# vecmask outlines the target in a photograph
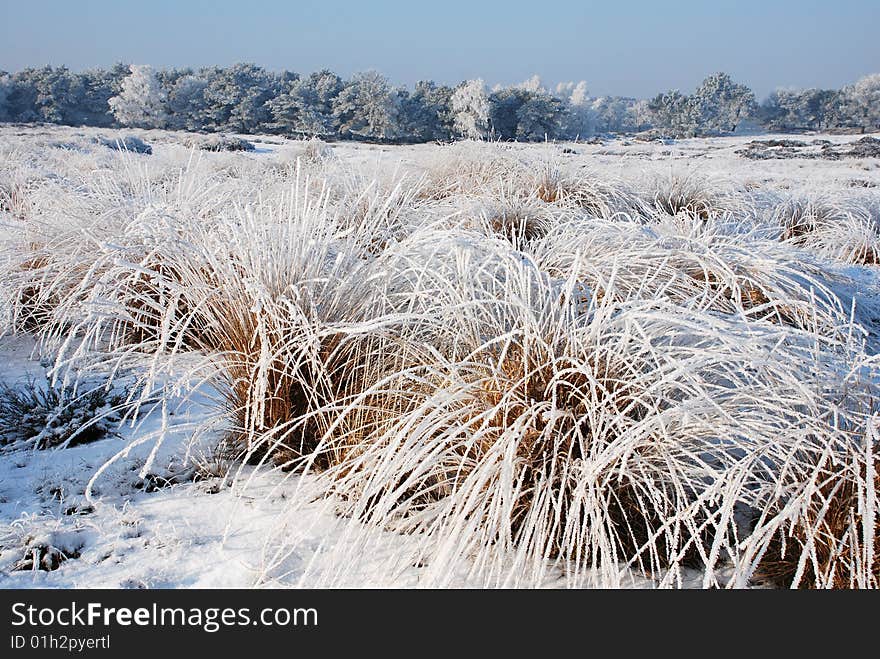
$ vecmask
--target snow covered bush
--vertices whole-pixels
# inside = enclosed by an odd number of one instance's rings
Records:
[[[125,135],[125,136],[109,138],[99,138],[99,143],[111,149],[132,153],[152,155],[152,147],[139,137],[132,135]]]
[[[12,566],[12,571],[33,571],[40,570],[48,572],[58,569],[65,560],[78,558],[86,543],[88,533],[76,532],[55,531],[28,536],[24,540],[26,545],[23,557]]]
[[[540,583],[552,565],[565,565],[568,584],[619,584],[628,569],[649,572],[668,585],[678,584],[687,565],[701,565],[707,586],[720,584],[715,569],[740,557],[737,538],[750,510],[765,510],[775,477],[765,464],[782,465],[825,445],[845,448],[850,439],[823,420],[826,391],[804,387],[792,367],[822,370],[825,385],[842,396],[848,385],[809,357],[811,339],[770,324],[752,324],[629,295],[619,304],[608,293],[598,303],[576,269],[557,279],[549,276],[533,261],[498,240],[428,231],[414,236],[380,258],[377,269],[395,274],[382,288],[389,313],[410,315],[389,326],[392,342],[354,336],[348,354],[357,354],[359,366],[331,406],[337,416],[318,445],[321,455],[332,456],[319,480],[348,515],[373,528],[393,529],[414,540],[388,560],[396,565],[424,565],[422,584],[442,585],[474,556],[471,573],[483,586]],[[333,556],[338,578],[357,568],[359,556],[371,556],[371,535],[362,536]],[[297,463],[309,468],[316,459],[304,457]],[[756,463],[743,455],[763,455]]]
[[[39,384],[33,379],[17,384],[0,381],[0,446],[7,449],[29,448],[38,449],[62,448],[97,440],[110,433],[120,419],[119,407],[126,401],[126,393],[116,392],[102,384]]]
[[[788,243],[806,248],[829,257],[851,263],[880,264],[880,228],[877,223],[880,218],[880,207],[856,206],[837,203],[829,199],[802,197],[788,199],[774,209],[773,218],[781,226],[781,239]]]
[[[871,447],[876,444],[877,416],[867,422],[864,452],[852,446],[848,457],[844,452],[843,460],[833,460],[824,456],[816,460],[804,480],[795,485],[804,496],[783,496],[770,507],[768,517],[776,516],[779,526],[757,563],[756,580],[785,588],[880,589],[880,529],[880,513],[875,503],[880,492],[880,458],[871,454]],[[792,507],[792,501],[797,501],[802,508]]]
[[[255,148],[253,144],[242,138],[229,135],[210,135],[204,137],[192,138],[186,142],[187,146],[195,147],[201,150],[214,152],[227,151],[253,151]]]
[[[680,173],[676,172],[670,172],[669,177],[655,181],[655,189],[651,195],[651,201],[657,210],[671,216],[675,216],[683,213],[706,220],[710,215],[719,214],[725,210],[721,197],[709,181],[703,179],[693,172]]]

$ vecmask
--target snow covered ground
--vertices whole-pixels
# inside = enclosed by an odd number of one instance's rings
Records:
[[[517,583],[460,566],[457,573],[432,574],[432,566],[414,562],[388,568],[389,556],[409,556],[399,548],[413,537],[349,520],[350,509],[321,498],[319,479],[264,466],[231,464],[213,451],[223,435],[224,404],[213,382],[181,387],[179,381],[167,385],[164,405],[135,420],[128,419],[102,440],[56,450],[0,445],[0,588],[74,587],[149,588],[284,586],[418,586],[425,583],[457,586]],[[506,145],[498,148],[517,157],[552,160],[567,169],[633,189],[644,189],[667,176],[697,177],[712,188],[720,202],[767,209],[791,199],[829,201],[876,213],[880,205],[880,158],[750,160],[737,153],[753,140],[768,140],[770,136],[683,140],[667,143],[618,138],[587,144]],[[147,178],[174,182],[194,153],[181,144],[185,135],[158,131],[136,131],[154,149],[151,156],[124,156],[92,141],[95,135],[115,135],[114,131],[72,128],[0,126],[0,149],[12,164],[1,165],[6,203],[1,213],[4,232],[31,209],[51,209],[54,184],[81,197],[83,205],[72,212],[87,212],[98,196],[100,174],[125,157],[124,168],[150,167]],[[314,148],[332,153],[335,164],[381,180],[415,179],[437,167],[438,145],[394,146],[341,143],[320,146],[273,137],[245,136],[257,148],[250,152],[200,154],[202,170],[229,175],[216,185],[226,191],[239,184],[249,204],[275,192],[269,172],[313,156]],[[866,355],[876,352],[875,320],[880,318],[880,285],[874,265],[850,262],[831,254],[836,247],[819,243],[803,249],[826,265],[831,287],[844,305],[855,305],[867,337]],[[47,382],[44,357],[54,356],[59,344],[8,329],[0,340],[0,376],[5,383]],[[530,585],[559,586],[576,584],[557,565]],[[706,583],[700,569],[684,568],[671,585],[700,587]],[[656,584],[649,577],[633,570],[619,585],[645,587]],[[854,136],[808,136],[838,144],[854,142]],[[115,378],[117,390],[139,377],[137,371]],[[358,564],[341,566],[336,561],[358,554]],[[186,194],[210,196],[211,187]],[[174,380],[166,369],[158,377]]]

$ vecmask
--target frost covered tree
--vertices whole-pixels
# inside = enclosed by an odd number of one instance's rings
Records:
[[[87,70],[79,75],[82,95],[74,113],[73,124],[102,127],[109,127],[114,125],[116,121],[109,107],[109,100],[121,92],[123,80],[129,75],[129,66],[118,62],[108,70],[98,68]]]
[[[308,78],[289,80],[282,84],[281,92],[267,103],[271,113],[273,129],[286,133],[298,133],[310,135],[328,135],[336,132],[338,126],[333,115],[333,101],[344,87],[341,79],[334,72],[323,70],[311,74]]]
[[[490,106],[489,99],[483,79],[472,79],[459,84],[450,97],[450,104],[453,121],[453,127],[456,135],[467,139],[483,139],[488,135]]]
[[[822,130],[840,123],[840,93],[835,90],[823,90],[813,88],[804,90],[788,89],[778,89],[771,93],[758,109],[758,119],[767,130],[781,132],[812,130]]]
[[[387,79],[376,71],[368,71],[356,74],[348,81],[333,101],[333,114],[339,124],[339,130],[342,135],[357,136],[369,138],[387,139],[396,137],[396,110],[395,93]]]
[[[72,73],[65,67],[44,66],[37,68],[27,68],[13,75],[7,91],[8,109],[14,120],[28,122],[75,123],[79,109],[83,102],[84,93],[80,77]]]
[[[655,129],[671,137],[692,137],[698,133],[698,119],[689,98],[676,89],[669,92],[658,94],[649,102],[648,107],[651,114],[651,122]]]
[[[780,88],[773,91],[759,107],[759,119],[762,125],[769,130],[781,132],[791,130],[806,129],[807,123],[801,100],[802,92],[798,90]]]
[[[643,131],[651,128],[651,113],[649,107],[649,101],[645,99],[639,99],[630,105],[627,111],[629,119],[632,123],[635,131]]]
[[[10,91],[12,87],[12,81],[10,76],[5,72],[0,71],[0,121],[9,121],[11,117],[9,110],[8,100]]]
[[[865,76],[852,85],[844,88],[841,93],[842,110],[850,126],[870,131],[880,128],[880,72]]]
[[[160,84],[167,94],[176,85],[177,81],[186,76],[193,75],[193,70],[189,68],[175,68],[159,69],[155,70],[156,76]]]
[[[160,128],[165,126],[167,118],[166,101],[166,94],[153,68],[148,65],[131,65],[129,74],[122,82],[120,93],[109,99],[108,103],[112,113],[118,122],[125,126],[145,128]]]
[[[506,87],[496,86],[489,97],[489,121],[493,137],[504,140],[512,140],[517,138],[519,119],[518,113],[520,109],[529,99],[529,93],[518,86]]]
[[[424,142],[450,139],[453,132],[453,125],[450,107],[450,101],[453,91],[449,86],[437,86],[433,81],[419,81],[411,94],[403,90],[398,92],[398,123],[400,135],[413,142]]]
[[[650,126],[653,118],[648,101],[627,97],[616,96],[590,97],[585,80],[577,83],[570,82],[557,84],[556,94],[563,102],[564,110],[562,134],[569,139],[589,136],[596,133],[617,132],[631,132],[643,130]]]
[[[556,85],[555,92],[557,97],[567,104],[578,106],[587,104],[590,98],[587,83],[583,80],[576,83],[572,82],[563,82]]]
[[[230,67],[202,69],[198,74],[208,82],[204,90],[205,108],[205,127],[215,130],[229,130],[242,133],[252,133],[268,125],[272,119],[267,102],[277,94],[277,78],[260,67],[247,63],[238,63]]]
[[[561,135],[564,110],[563,103],[557,98],[545,92],[530,92],[526,100],[517,111],[517,123],[516,136],[518,140],[532,141],[547,139],[555,139]]]
[[[266,103],[271,117],[271,128],[275,131],[282,133],[308,132],[304,129],[308,122],[306,118],[309,104],[307,97],[307,91],[300,78],[284,81],[278,94]]]
[[[590,108],[594,132],[599,133],[632,132],[641,129],[643,122],[639,114],[644,115],[644,106],[639,104],[637,100],[629,97],[611,96],[604,96],[593,100]]]
[[[595,126],[594,117],[591,106],[591,101],[586,81],[559,83],[556,88],[556,95],[563,103],[563,113],[560,130],[563,136],[568,139],[575,139],[588,136],[595,132]]]
[[[204,95],[209,82],[195,74],[186,74],[176,79],[168,92],[167,106],[168,112],[168,127],[172,129],[194,131],[202,130],[205,125],[207,102]]]
[[[122,125],[197,130],[230,130],[243,133],[274,131],[303,135],[341,135],[421,142],[457,138],[538,140],[546,138],[578,138],[596,133],[640,131],[652,126],[662,134],[677,137],[729,134],[754,116],[766,129],[780,132],[837,128],[866,131],[880,129],[880,74],[871,74],[840,90],[776,90],[758,107],[751,91],[722,72],[708,76],[689,97],[673,90],[646,101],[617,96],[591,97],[584,81],[561,83],[549,92],[537,75],[509,87],[496,86],[489,94],[482,80],[467,80],[454,89],[422,80],[410,91],[395,87],[375,71],[357,75],[345,83],[333,71],[322,70],[303,78],[292,72],[270,73],[252,64],[237,64],[229,68],[165,69],[118,64],[108,70],[95,69],[76,74],[63,67],[28,68],[10,75],[0,72],[0,120],[98,126]]]
[[[527,141],[551,139],[561,136],[563,131],[564,105],[560,99],[550,94],[543,86],[539,77],[535,75],[523,82],[509,87],[496,87],[489,97],[490,109],[490,124],[493,135],[501,139],[513,139]]]
[[[689,137],[707,135],[718,135],[732,133],[740,123],[754,116],[757,108],[754,95],[748,87],[733,82],[726,73],[717,73],[709,76],[703,81],[692,96],[683,95],[677,90],[657,95],[648,105],[654,127],[672,137]]]
[[[698,133],[704,135],[716,135],[733,133],[739,123],[755,116],[756,106],[754,94],[747,86],[733,82],[729,75],[723,72],[713,74],[705,78],[689,100],[697,119]]]
[[[326,69],[311,73],[302,83],[306,90],[308,120],[307,124],[312,132],[330,134],[334,133],[339,129],[333,113],[333,102],[345,86],[342,80],[334,71]]]
[[[514,86],[517,88],[530,93],[547,93],[543,86],[540,76],[535,73],[532,77]]]

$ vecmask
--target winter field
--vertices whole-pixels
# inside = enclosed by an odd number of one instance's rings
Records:
[[[243,136],[254,149],[236,139],[176,132],[0,125],[0,205],[3,330],[0,344],[0,587],[64,587],[805,587],[876,588],[880,583],[880,449],[876,417],[880,378],[880,145],[867,136],[773,135],[655,141],[619,138],[580,143],[471,143],[394,146]]]

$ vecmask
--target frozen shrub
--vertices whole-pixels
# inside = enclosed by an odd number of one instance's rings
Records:
[[[865,136],[849,145],[851,149],[845,154],[851,157],[862,158],[880,158],[880,139],[874,138],[869,136]]]
[[[63,447],[94,441],[103,437],[110,432],[113,424],[119,421],[118,408],[125,400],[125,396],[107,389],[104,385],[76,387],[72,385],[39,385],[32,379],[18,385],[0,382],[0,447],[29,447],[40,449]]]
[[[319,138],[316,137],[309,140],[302,155],[306,162],[314,163],[318,163],[328,158],[330,158],[333,152],[331,147]]]
[[[607,185],[582,173],[574,174],[552,163],[544,163],[533,176],[531,187],[533,193],[544,202],[578,210],[595,217],[610,217],[620,210],[629,210],[630,204],[624,192]]]
[[[152,147],[137,136],[130,135],[126,136],[113,138],[99,138],[98,141],[102,145],[115,150],[148,155],[152,155]]]
[[[255,147],[248,141],[238,137],[227,135],[212,135],[209,136],[191,139],[187,142],[187,146],[194,147],[206,151],[218,152],[225,151],[235,152],[236,151],[253,151]]]
[[[2,181],[0,184],[0,212],[7,212],[18,218],[23,218],[27,216],[27,212],[29,205],[25,188],[22,183],[15,181]]]
[[[772,534],[764,552],[757,551],[755,581],[787,588],[828,588],[839,589],[880,587],[880,509],[877,504],[877,496],[880,491],[880,457],[877,453],[876,415],[867,420],[867,429],[860,441],[862,446],[853,443],[830,458],[826,447],[801,465],[803,473],[784,472],[774,488],[775,498],[754,523]],[[746,544],[747,553],[763,546],[759,538],[752,537]]]
[[[480,210],[480,216],[486,223],[491,233],[508,239],[514,247],[520,248],[529,242],[545,235],[552,224],[553,218],[549,208],[538,199],[529,198],[521,199],[506,197],[498,200],[494,203],[485,203]]]

